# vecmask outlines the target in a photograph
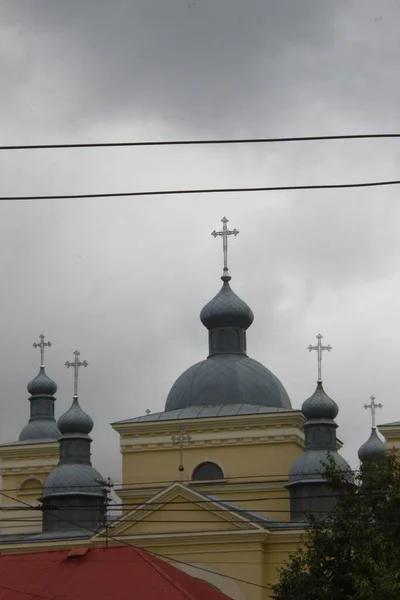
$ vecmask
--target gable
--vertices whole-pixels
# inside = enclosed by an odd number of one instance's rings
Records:
[[[250,521],[245,517],[235,512],[213,500],[181,484],[175,483],[144,504],[127,513],[111,526],[111,535],[138,535],[158,533],[203,532],[249,530],[261,530],[260,526]],[[100,531],[99,536],[104,535]]]

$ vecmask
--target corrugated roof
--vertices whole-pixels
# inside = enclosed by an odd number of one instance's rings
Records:
[[[56,600],[60,598],[66,600],[228,600],[228,597],[206,583],[187,574],[145,551],[134,547],[89,548],[35,553],[0,555],[0,600],[25,600],[29,596],[39,599]]]

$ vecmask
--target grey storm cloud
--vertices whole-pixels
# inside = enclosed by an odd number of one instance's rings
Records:
[[[197,318],[202,306],[220,289],[221,247],[209,234],[225,213],[241,235],[229,246],[233,289],[253,307],[256,319],[248,334],[249,354],[265,363],[284,383],[296,408],[313,390],[316,361],[305,349],[319,331],[334,348],[324,364],[327,391],[340,405],[339,424],[346,457],[354,464],[356,448],[368,437],[369,417],[361,407],[372,393],[384,404],[384,421],[400,419],[396,399],[399,326],[397,301],[400,291],[397,260],[400,254],[398,190],[394,187],[380,189],[154,198],[0,203],[1,350],[0,440],[15,440],[29,417],[26,385],[38,366],[38,355],[31,345],[43,331],[54,344],[46,356],[47,373],[58,382],[57,415],[67,409],[72,395],[72,376],[63,365],[77,347],[90,365],[81,375],[82,406],[94,419],[94,462],[104,474],[120,479],[118,439],[108,423],[163,408],[170,387],[184,369],[207,355],[207,333]],[[2,0],[0,4],[0,128],[4,143],[147,139],[191,137],[295,135],[399,130],[398,31],[400,8],[395,2],[356,0],[352,2],[195,0],[84,2]],[[347,182],[398,178],[399,142],[388,141],[138,150],[85,150],[0,154],[0,195],[47,194],[176,188]]]
[[[274,119],[277,111],[289,111],[297,95],[307,93],[304,76],[330,88],[330,70],[335,68],[335,31],[336,17],[346,2],[322,3],[317,0],[269,2],[254,0],[248,3],[232,0],[215,2],[211,0],[170,0],[98,2],[90,0],[84,3],[73,1],[67,4],[34,0],[29,5],[15,0],[6,4],[5,19],[11,33],[22,45],[23,51],[9,57],[10,74],[20,69],[23,76],[34,85],[38,69],[46,70],[49,78],[56,77],[68,99],[71,120],[79,120],[93,114],[102,115],[113,113],[130,114],[135,118],[157,119],[161,116],[173,121],[189,131],[200,127],[206,131],[219,131],[227,122],[236,129],[253,122],[253,129],[259,128],[260,120],[268,126]],[[58,93],[45,85],[44,90],[57,101]]]

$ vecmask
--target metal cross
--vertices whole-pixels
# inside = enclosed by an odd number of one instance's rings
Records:
[[[364,404],[364,408],[367,409],[371,409],[372,423],[372,429],[376,429],[375,414],[377,408],[379,408],[379,409],[383,408],[383,404],[380,403],[378,404],[375,403],[375,398],[376,397],[372,396],[370,397],[371,403],[369,404]]]
[[[186,433],[183,427],[180,427],[179,434],[178,436],[172,436],[171,439],[174,444],[179,444],[180,454],[180,462],[179,466],[180,478],[181,482],[183,479],[184,466],[183,461],[183,455],[184,445],[190,443],[191,439],[192,439],[190,435],[186,434]]]
[[[214,238],[221,236],[223,239],[224,269],[223,267],[223,277],[229,277],[229,273],[227,263],[228,240],[228,236],[232,235],[236,236],[240,232],[236,229],[228,230],[227,226],[228,220],[226,217],[223,217],[222,222],[223,224],[222,231],[218,231],[214,230],[211,234]]]
[[[41,354],[41,358],[40,367],[44,367],[44,349],[47,345],[47,347],[51,347],[52,343],[50,341],[48,342],[44,342],[45,337],[42,333],[39,337],[40,337],[40,341],[38,344],[37,342],[33,343],[33,347],[36,348],[40,347]]]
[[[75,359],[74,362],[69,362],[68,360],[65,364],[66,368],[73,367],[74,371],[74,398],[78,398],[78,373],[79,367],[87,367],[88,365],[87,361],[79,361],[78,356],[79,358],[80,352],[76,350],[73,354],[75,355]]]
[[[321,344],[321,341],[323,337],[321,334],[316,335],[318,341],[317,345],[313,346],[310,344],[307,348],[310,352],[314,350],[317,351],[318,371],[318,383],[322,382],[321,374],[322,352],[322,351],[327,350],[329,353],[332,348],[329,344],[325,346]]]

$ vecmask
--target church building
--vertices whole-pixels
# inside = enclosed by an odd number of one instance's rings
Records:
[[[271,585],[277,580],[277,571],[301,541],[310,511],[330,511],[334,501],[323,480],[323,464],[329,452],[339,468],[346,471],[351,469],[339,452],[341,444],[336,435],[338,404],[325,393],[321,373],[322,352],[331,350],[318,334],[316,344],[307,348],[318,355],[318,375],[315,390],[300,408],[294,408],[282,383],[267,367],[250,357],[251,349],[247,348],[246,333],[254,319],[252,309],[233,291],[227,261],[227,238],[239,232],[229,229],[224,217],[221,231],[213,231],[213,237],[222,237],[224,258],[221,289],[201,310],[200,319],[208,334],[208,351],[205,346],[204,359],[188,367],[177,379],[168,394],[163,412],[131,417],[111,425],[119,433],[122,464],[122,485],[115,489],[122,503],[122,513],[116,521],[107,519],[107,483],[91,464],[90,447],[93,421],[82,409],[78,400],[78,373],[87,363],[80,361],[78,351],[69,366],[74,370],[74,393],[71,408],[56,421],[54,408],[57,385],[44,373],[44,349],[51,344],[40,337],[41,363],[39,373],[28,385],[31,415],[17,442],[0,444],[0,464],[3,482],[0,528],[0,553],[12,553],[125,544],[140,547],[221,591],[234,600],[264,600],[272,595]],[[384,444],[378,436],[374,420],[371,437],[360,449],[360,460],[367,460],[383,450]],[[386,447],[400,447],[400,423],[389,423],[379,428],[386,439]],[[370,407],[374,417],[376,405],[373,398]]]

